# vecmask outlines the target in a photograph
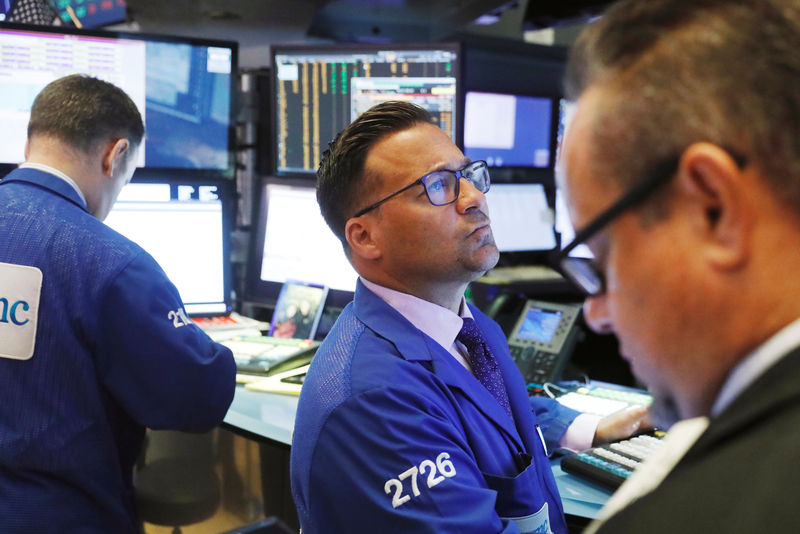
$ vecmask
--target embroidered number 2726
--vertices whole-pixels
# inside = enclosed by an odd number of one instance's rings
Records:
[[[417,478],[420,474],[424,476],[427,470],[428,474],[425,482],[428,488],[432,488],[448,478],[452,477],[456,475],[456,469],[452,462],[449,460],[450,456],[448,452],[442,452],[437,456],[435,464],[432,460],[424,460],[420,463],[419,467],[413,466],[396,477],[386,481],[384,488],[386,495],[390,494],[394,491],[392,499],[392,504],[393,508],[397,508],[412,498],[412,495],[407,494],[403,494],[403,481],[410,478],[411,492],[415,498],[421,494]]]

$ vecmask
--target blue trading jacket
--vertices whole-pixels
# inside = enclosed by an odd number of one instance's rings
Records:
[[[5,293],[0,298],[0,532],[139,533],[131,471],[141,447],[145,427],[197,431],[210,430],[222,420],[232,400],[235,384],[235,365],[229,350],[213,342],[190,321],[185,321],[180,295],[154,260],[138,246],[93,218],[70,185],[51,174],[32,169],[16,169],[0,183],[0,287]],[[30,291],[2,284],[17,272],[32,273],[41,271],[38,311],[14,291]],[[12,359],[14,338],[24,339],[35,340],[30,359]]]
[[[300,397],[291,452],[292,491],[304,534],[337,533],[466,533],[567,532],[561,503],[522,378],[509,353],[505,337],[498,325],[472,306],[472,312],[502,370],[515,420],[511,420],[488,391],[443,348],[358,282],[354,302],[347,306],[314,358]]]

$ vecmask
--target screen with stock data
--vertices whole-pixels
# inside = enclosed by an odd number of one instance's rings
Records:
[[[31,106],[35,97],[45,85],[65,75],[76,73],[87,74],[112,83],[123,89],[137,105],[146,126],[146,136],[139,154],[138,167],[197,169],[232,172],[233,159],[232,152],[231,102],[236,64],[236,43],[191,40],[114,32],[87,32],[65,29],[36,29],[0,25],[0,124],[0,163],[15,164],[24,161],[24,149]]]
[[[359,115],[374,105],[387,100],[404,100],[420,105],[430,112],[435,122],[455,141],[458,94],[458,49],[456,45],[438,45],[426,48],[398,45],[340,46],[324,48],[275,48],[273,59],[274,85],[274,121],[276,168],[277,174],[297,174],[314,173],[324,151],[337,134]]]

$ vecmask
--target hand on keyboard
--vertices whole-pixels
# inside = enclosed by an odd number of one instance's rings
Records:
[[[600,444],[620,440],[628,437],[642,430],[652,429],[652,425],[649,420],[648,415],[648,408],[643,406],[636,406],[614,413],[601,419],[596,429],[593,444],[596,446]]]

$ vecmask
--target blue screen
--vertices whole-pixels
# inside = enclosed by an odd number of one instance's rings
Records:
[[[552,101],[548,98],[469,91],[466,96],[464,127],[464,154],[473,160],[483,160],[493,167],[523,167],[546,168],[551,164]]]
[[[228,137],[229,133],[231,58],[230,49],[166,42],[147,42],[145,47],[146,61],[146,116],[145,167],[164,167],[210,169],[225,169],[229,166]]]
[[[122,88],[135,102],[144,120],[146,136],[137,166],[142,167],[231,171],[233,162],[231,148],[231,89],[235,68],[236,44],[175,40],[142,35],[64,30],[2,27],[0,33],[0,112],[4,125],[0,132],[0,163],[15,164],[24,161],[24,149],[31,106],[35,97],[45,85],[58,78],[72,73],[84,73],[110,82]]]

